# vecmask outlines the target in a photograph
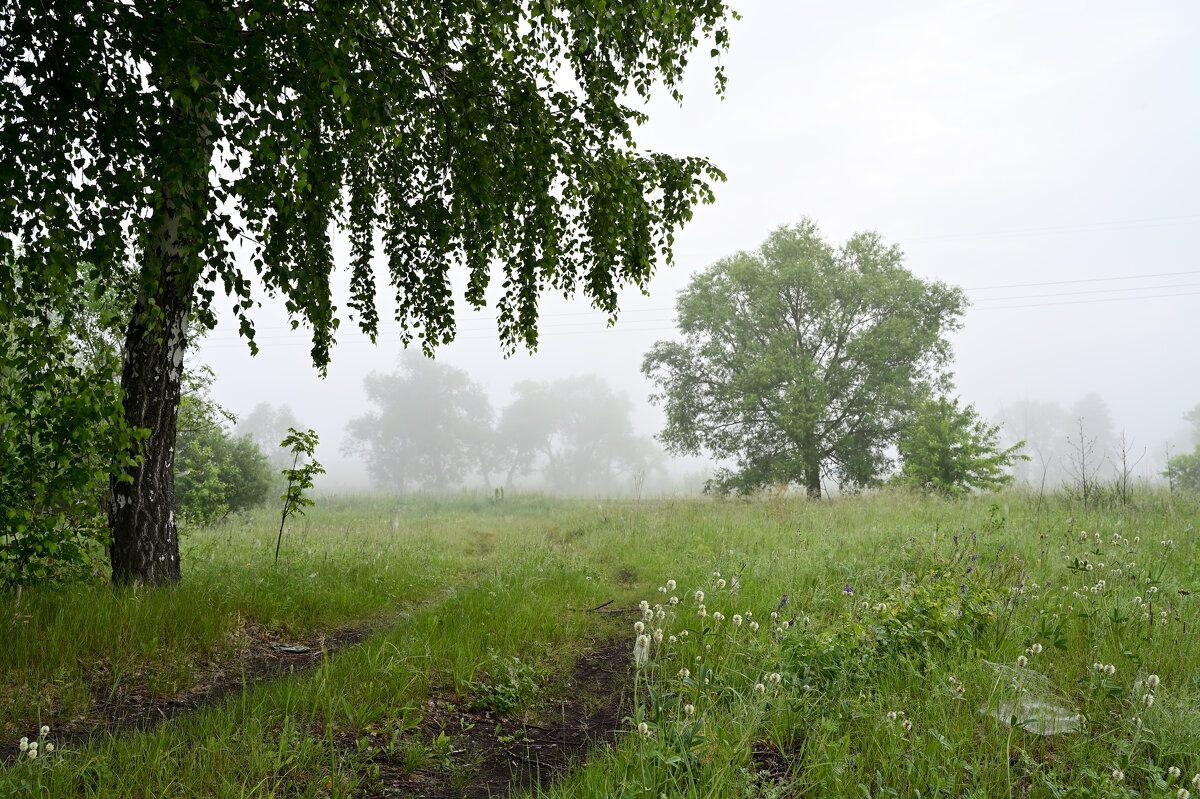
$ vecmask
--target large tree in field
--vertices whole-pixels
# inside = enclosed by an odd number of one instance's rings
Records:
[[[9,0],[0,13],[0,259],[23,258],[43,290],[64,297],[77,290],[76,266],[84,262],[100,280],[132,263],[137,274],[125,340],[122,379],[126,422],[151,432],[130,482],[113,481],[110,517],[113,581],[167,583],[180,579],[172,468],[183,355],[193,328],[214,326],[213,296],[224,290],[253,349],[254,280],[283,299],[294,323],[311,328],[313,362],[327,364],[340,316],[330,296],[334,232],[343,231],[350,246],[350,317],[374,339],[379,323],[373,250],[379,232],[402,338],[430,350],[456,333],[450,267],[466,269],[465,303],[481,307],[493,272],[499,277],[498,328],[504,347],[535,346],[539,292],[579,293],[615,316],[620,285],[644,286],[658,261],[669,261],[673,235],[721,175],[707,160],[637,151],[631,132],[644,114],[630,106],[659,83],[676,96],[687,56],[707,37],[716,56],[726,47],[729,10],[723,0],[308,0],[116,0]]]
[[[811,220],[775,230],[758,250],[723,259],[696,276],[677,299],[678,324],[684,340],[657,342],[644,358],[643,371],[661,390],[652,398],[665,404],[667,425],[659,437],[673,453],[708,453],[737,465],[719,470],[709,487],[716,490],[746,492],[777,483],[805,486],[809,497],[820,497],[823,475],[848,488],[876,484],[889,467],[888,447],[895,443],[903,421],[919,400],[948,381],[944,369],[951,353],[945,334],[956,328],[966,300],[960,289],[919,279],[902,266],[902,253],[872,232],[855,235],[838,248],[824,241]]]

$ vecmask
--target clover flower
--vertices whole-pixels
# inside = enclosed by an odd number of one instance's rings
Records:
[[[50,727],[48,725],[44,725],[39,729],[39,734],[44,737],[44,736],[48,735],[50,731]]]
[[[693,715],[695,712],[695,708],[693,704],[689,703],[684,705],[684,710],[685,714],[689,716]]]
[[[724,578],[718,579],[716,584],[718,589],[724,589],[726,586],[726,582]]]
[[[765,685],[762,683],[756,683],[754,687],[755,693],[759,694],[763,694],[765,691]]]
[[[719,570],[714,570],[712,573],[713,578],[720,578],[721,574]]]
[[[1148,693],[1143,695],[1142,700],[1143,705],[1147,708],[1151,707],[1154,702],[1154,698],[1153,694]]]
[[[697,611],[697,616],[703,618],[707,616],[707,612],[705,604],[700,604]]]
[[[1115,675],[1116,669],[1115,665],[1110,663],[1104,667],[1104,671],[1106,675],[1111,677]]]
[[[1017,667],[1023,668],[1027,665],[1028,661],[1027,657],[1024,655],[1022,655],[1017,658],[1016,663]]]
[[[1029,649],[1030,653],[1035,655],[1040,654],[1043,650],[1043,646],[1039,643],[1035,643]]]
[[[1176,795],[1177,799],[1189,799],[1191,793],[1185,788],[1180,788]]]
[[[678,604],[679,600],[679,597],[672,595],[669,600],[669,604],[673,606]]]
[[[666,587],[668,591],[674,591],[677,585],[673,578],[666,581]]]
[[[687,679],[690,675],[690,669],[684,667],[679,670],[678,675],[679,679]]]
[[[777,672],[773,672],[767,676],[767,680],[775,684],[780,684],[782,679],[781,674]]]
[[[725,617],[721,612],[717,611],[712,614],[713,620],[717,622],[723,621]]]
[[[1193,778],[1191,782],[1193,787],[1200,791],[1200,773],[1197,773]]]
[[[643,621],[639,620],[634,625],[635,633],[641,634],[645,629],[645,625]]]
[[[644,736],[649,737],[650,733],[650,729],[648,724],[644,721],[640,723],[639,722],[637,730],[640,734]]]
[[[647,600],[642,600],[639,604],[639,609],[643,612],[649,610],[650,606]]]
[[[668,639],[668,643],[672,644],[676,643],[678,639],[675,635],[670,635]]]
[[[1181,770],[1176,766],[1171,766],[1168,770],[1169,781],[1173,781],[1177,779],[1181,776]]]
[[[760,626],[758,622],[752,621],[749,625],[752,632],[757,632]]]
[[[743,617],[739,614],[735,614],[732,618],[732,622],[735,627],[740,627],[743,622]]]
[[[644,634],[637,636],[633,652],[634,663],[637,668],[643,667],[646,663],[649,657],[650,637]]]
[[[29,742],[27,737],[22,737],[19,742],[19,748],[21,752],[26,752],[29,747]]]
[[[664,632],[660,627],[654,631],[653,638],[655,644],[661,644],[664,636]]]
[[[45,749],[46,753],[48,754],[53,752],[55,748],[53,743],[47,742]]]
[[[889,721],[897,721],[897,711],[890,711],[885,715]]]
[[[703,590],[697,590],[694,595],[695,601],[698,603],[703,603],[705,596]]]
[[[1119,769],[1114,769],[1112,772],[1112,777],[1114,781],[1120,783],[1124,781],[1125,777],[1124,773]]]
[[[38,752],[36,747],[30,747],[26,753],[30,759],[34,759],[38,756]]]
[[[1159,686],[1160,682],[1159,676],[1155,674],[1151,674],[1147,679],[1147,684],[1150,689],[1155,689]]]

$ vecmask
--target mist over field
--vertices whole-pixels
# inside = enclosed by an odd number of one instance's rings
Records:
[[[678,339],[674,302],[691,277],[720,259],[756,248],[773,229],[811,217],[834,243],[869,230],[904,251],[904,266],[918,276],[964,288],[969,304],[961,329],[952,333],[954,392],[1002,427],[1005,442],[1025,440],[1030,461],[1016,464],[1018,480],[1032,485],[1070,483],[1072,443],[1094,438],[1092,458],[1105,481],[1121,474],[1121,434],[1126,436],[1126,468],[1137,480],[1159,480],[1167,458],[1193,449],[1192,426],[1181,417],[1200,402],[1193,342],[1200,340],[1200,273],[1193,254],[1200,210],[1197,204],[1200,71],[1195,51],[1200,15],[1193,4],[889,4],[761,2],[747,8],[730,33],[736,45],[721,58],[730,79],[724,100],[713,96],[708,69],[689,71],[681,106],[664,96],[649,104],[650,120],[637,134],[641,148],[710,156],[729,178],[677,235],[674,266],[659,265],[646,293],[626,290],[615,325],[580,298],[542,297],[538,351],[504,354],[496,333],[494,300],[481,312],[465,309],[465,271],[455,269],[457,337],[436,351],[436,363],[460,370],[479,387],[496,419],[519,397],[521,384],[595,380],[607,386],[628,421],[626,463],[651,450],[665,419],[639,366],[654,341]],[[305,330],[291,331],[281,301],[258,293],[259,356],[251,357],[227,312],[190,358],[215,369],[214,398],[245,421],[260,403],[287,409],[322,436],[319,456],[329,471],[318,484],[329,491],[384,490],[363,449],[353,450],[352,425],[376,411],[367,384],[401,368],[402,352],[384,295],[380,342],[373,346],[349,322],[341,327],[326,378],[312,369]],[[470,475],[420,490],[490,490],[500,485],[588,494],[634,494],[636,468],[613,464],[574,489],[555,484],[537,467],[522,475]],[[657,452],[644,491],[696,491],[716,465],[702,458],[673,459]],[[343,271],[332,276],[337,304],[345,311],[349,276]],[[344,264],[349,243],[335,237],[335,257]]]

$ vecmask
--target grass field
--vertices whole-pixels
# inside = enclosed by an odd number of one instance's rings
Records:
[[[30,593],[0,627],[0,796],[111,797],[483,796],[527,793],[548,797],[884,797],[1181,797],[1200,788],[1200,611],[1200,508],[1195,500],[1145,492],[1128,506],[1081,507],[1067,498],[1011,494],[952,502],[889,493],[813,502],[783,497],[746,502],[693,499],[618,502],[484,497],[326,499],[286,531],[279,565],[272,563],[278,519],[267,510],[185,536],[183,585],[169,590],[114,591],[102,585]]]

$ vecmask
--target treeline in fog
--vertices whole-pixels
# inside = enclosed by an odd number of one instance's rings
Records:
[[[349,422],[344,452],[362,459],[377,490],[390,492],[435,491],[459,488],[523,488],[572,495],[631,493],[639,496],[650,482],[659,486],[664,475],[662,451],[648,438],[634,434],[630,400],[596,375],[583,375],[547,381],[522,381],[513,386],[511,400],[503,408],[494,408],[485,390],[462,370],[409,353],[392,373],[371,373],[363,384],[374,410]]]

